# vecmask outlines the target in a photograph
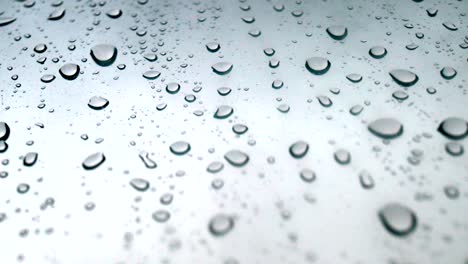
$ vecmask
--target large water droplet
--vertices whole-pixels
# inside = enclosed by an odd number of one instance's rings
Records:
[[[232,107],[227,105],[222,105],[218,107],[214,115],[215,118],[220,119],[225,119],[232,115],[234,111]]]
[[[17,19],[13,17],[0,17],[0,26],[5,26],[12,23]]]
[[[173,83],[168,83],[166,86],[166,91],[171,94],[175,94],[179,92],[180,88],[180,85],[178,83],[172,82]]]
[[[311,73],[318,75],[320,75],[326,73],[329,69],[331,65],[330,61],[322,57],[312,57],[308,59],[307,58],[305,66]]]
[[[247,164],[249,160],[249,156],[245,153],[239,150],[229,150],[224,156],[224,157],[230,164],[234,166],[239,167],[243,166]]]
[[[30,152],[26,154],[23,160],[23,165],[26,166],[33,166],[36,162],[38,157],[38,153],[34,152]]]
[[[95,169],[96,168],[100,166],[105,160],[106,159],[103,153],[102,152],[98,152],[93,154],[92,154],[85,159],[82,164],[83,168],[87,170]]]
[[[122,10],[120,9],[113,9],[109,11],[105,14],[109,17],[114,19],[119,18],[122,14]]]
[[[107,99],[100,96],[94,96],[89,99],[88,104],[89,107],[95,110],[100,110],[105,108],[108,106],[109,102]]]
[[[117,49],[115,46],[107,44],[100,44],[91,48],[90,54],[93,59],[98,65],[103,66],[108,66],[112,64],[115,60],[117,56]]]
[[[385,57],[387,53],[387,51],[384,47],[380,46],[373,46],[369,51],[370,56],[376,59],[379,59]]]
[[[147,71],[143,73],[143,77],[149,80],[154,80],[158,78],[161,74],[159,71],[152,70],[148,70],[150,71]]]
[[[140,178],[135,178],[130,181],[130,185],[136,190],[142,192],[149,190],[150,184],[147,180]]]
[[[73,80],[77,78],[78,76],[80,71],[80,67],[76,64],[70,63],[68,63],[64,65],[59,69],[59,72],[63,78],[69,80]]]
[[[390,76],[392,77],[394,81],[403,86],[411,86],[415,84],[418,80],[418,76],[414,73],[408,70],[401,69],[397,69],[389,72]]]
[[[456,76],[457,72],[454,68],[447,66],[445,68],[444,66],[440,72],[442,77],[448,80],[454,78]]]
[[[66,10],[63,8],[59,8],[55,9],[49,16],[48,19],[51,20],[58,20],[62,18],[65,14]]]
[[[416,228],[417,224],[417,218],[414,212],[409,208],[405,206],[398,203],[390,203],[381,208],[378,213],[381,222],[387,230],[392,234],[398,236],[406,236],[413,232]]]
[[[153,220],[160,223],[163,223],[169,220],[170,218],[170,213],[166,210],[162,209],[162,210],[155,211],[152,215]]]
[[[10,134],[10,129],[7,123],[5,122],[0,122],[0,140],[6,141],[8,138]]]
[[[307,153],[309,149],[309,146],[307,142],[301,140],[292,144],[289,149],[290,154],[295,158],[299,159],[300,158],[304,157]]]
[[[374,121],[369,124],[368,127],[369,131],[371,132],[375,135],[382,138],[387,139],[391,139],[395,138],[399,136],[403,133],[403,125],[398,121],[392,118],[382,118]]]
[[[224,75],[229,73],[232,70],[233,66],[234,65],[228,62],[219,62],[213,65],[212,66],[212,70],[216,73],[220,75]]]
[[[449,138],[454,140],[463,139],[468,133],[468,123],[464,120],[460,118],[456,117],[449,117],[442,121],[438,128],[438,131],[442,134]]]

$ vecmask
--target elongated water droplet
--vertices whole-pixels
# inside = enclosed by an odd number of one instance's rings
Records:
[[[222,105],[218,107],[214,115],[215,118],[220,119],[225,119],[232,115],[234,111],[232,107],[227,105]]]
[[[136,190],[142,192],[149,190],[150,184],[147,180],[140,178],[135,178],[130,181],[130,185]]]
[[[374,180],[372,176],[368,171],[364,170],[362,171],[361,171],[359,175],[359,179],[361,186],[365,189],[372,189],[375,185],[375,184]]]
[[[369,124],[368,127],[369,131],[373,133],[375,135],[384,139],[391,139],[395,138],[399,136],[403,133],[403,125],[398,121],[392,118],[382,118],[374,121]]]
[[[143,151],[139,153],[139,157],[143,162],[146,167],[150,169],[153,169],[157,167],[157,166],[156,162],[152,160],[149,156],[149,153]]]
[[[23,160],[23,165],[26,166],[33,166],[36,162],[38,157],[38,153],[34,152],[30,152],[26,154]]]
[[[442,121],[438,128],[438,131],[445,136],[451,139],[456,140],[462,139],[468,135],[468,123],[464,120],[460,118],[456,117],[449,117]]]
[[[390,203],[381,208],[378,213],[381,222],[388,232],[394,235],[399,236],[406,236],[412,233],[416,229],[417,225],[417,218],[414,212],[409,208],[405,206],[398,203]]]
[[[230,164],[234,166],[239,167],[243,166],[247,164],[249,160],[249,156],[245,153],[239,150],[229,150],[224,156],[224,157]]]
[[[351,155],[350,154],[347,150],[343,149],[338,149],[334,154],[334,158],[336,162],[342,165],[346,165],[350,163],[351,159]]]
[[[216,73],[220,75],[224,75],[229,73],[232,70],[233,66],[234,65],[228,62],[219,62],[213,65],[212,66],[212,70]]]
[[[100,166],[105,160],[106,159],[103,153],[102,152],[98,152],[93,154],[92,154],[85,159],[82,164],[83,168],[87,170],[95,169],[96,168]]]
[[[394,81],[403,86],[411,86],[415,84],[418,80],[418,76],[414,73],[408,70],[401,69],[397,69],[389,72],[390,76],[392,77]]]
[[[158,58],[158,56],[154,53],[146,53],[144,56],[145,59],[152,62],[156,61]]]
[[[363,111],[363,107],[360,105],[355,105],[350,108],[350,113],[353,115],[358,115]]]
[[[143,77],[149,80],[154,80],[158,78],[161,74],[159,71],[152,70],[148,70],[150,71],[147,71],[143,73]]]
[[[122,10],[120,9],[113,9],[109,11],[105,14],[109,17],[114,19],[119,18],[122,14]]]
[[[333,102],[331,100],[328,96],[317,96],[318,101],[321,105],[325,107],[329,107],[332,106]]]
[[[458,28],[454,23],[450,22],[445,22],[444,21],[443,26],[446,28],[452,31],[454,31],[458,30]]]
[[[0,17],[0,26],[5,26],[12,23],[17,19],[13,17]]]
[[[51,74],[46,74],[41,77],[41,81],[45,83],[49,83],[51,82],[55,79],[55,75]]]

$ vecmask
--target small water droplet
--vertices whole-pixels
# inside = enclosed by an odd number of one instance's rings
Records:
[[[230,164],[234,166],[239,167],[243,166],[247,164],[249,160],[249,156],[245,153],[239,150],[229,150],[224,156],[224,157]]]
[[[222,105],[218,107],[214,115],[215,118],[220,119],[225,119],[232,115],[234,111],[232,107],[227,105]]]
[[[348,32],[346,27],[345,27],[341,25],[334,25],[336,26],[331,26],[326,29],[326,30],[330,37],[336,40],[342,40],[346,37]]]
[[[26,166],[33,166],[36,162],[38,158],[38,153],[34,152],[30,152],[26,154],[23,160],[23,165]]]
[[[190,144],[188,142],[184,141],[178,141],[170,145],[170,150],[173,154],[178,155],[183,155],[189,152],[191,148]]]
[[[303,158],[307,153],[309,149],[309,146],[307,142],[301,140],[294,143],[290,146],[289,151],[292,156],[297,159]]]
[[[95,169],[96,168],[100,166],[105,160],[106,159],[103,153],[102,152],[98,152],[93,154],[92,154],[85,159],[82,164],[83,168],[87,170]]]
[[[142,192],[149,190],[150,184],[147,180],[140,178],[135,178],[130,181],[130,185],[136,190]]]

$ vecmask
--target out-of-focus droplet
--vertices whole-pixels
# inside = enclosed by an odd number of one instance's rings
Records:
[[[220,119],[225,119],[232,115],[234,111],[232,107],[227,105],[222,105],[218,107],[214,115],[215,118]]]
[[[209,231],[213,236],[220,237],[225,235],[231,231],[234,227],[234,222],[235,224],[233,217],[223,214],[216,214],[209,222],[208,227]]]
[[[313,170],[305,168],[300,171],[300,178],[305,182],[309,183],[315,181],[316,177],[316,173]]]
[[[249,156],[245,153],[239,150],[229,150],[224,156],[224,157],[230,164],[234,166],[239,167],[243,166],[247,164],[249,160]]]
[[[130,185],[136,190],[142,192],[149,190],[150,184],[147,180],[140,178],[135,178],[130,181]]]
[[[218,161],[213,161],[215,162],[212,162],[208,165],[207,170],[207,171],[211,173],[215,173],[219,172],[224,168],[224,164],[223,163]]]

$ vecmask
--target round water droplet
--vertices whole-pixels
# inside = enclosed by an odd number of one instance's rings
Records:
[[[150,184],[147,180],[140,178],[135,178],[130,181],[130,185],[136,190],[142,192],[149,190]]]
[[[380,46],[373,46],[369,51],[370,56],[376,59],[379,59],[385,57],[387,53],[387,51],[384,47]]]
[[[229,73],[232,70],[233,66],[234,65],[228,62],[219,62],[213,65],[212,66],[212,70],[216,73],[220,75],[224,75]]]
[[[102,152],[98,152],[89,156],[83,161],[82,165],[84,169],[89,170],[94,169],[100,166],[105,160],[106,159],[103,153]]]
[[[166,91],[171,94],[175,94],[179,92],[180,88],[180,85],[177,83],[173,82],[166,85]]]
[[[375,184],[374,180],[372,176],[368,171],[364,170],[362,171],[361,171],[359,175],[359,179],[361,186],[365,189],[372,189],[375,185]]]
[[[287,104],[282,104],[278,106],[277,109],[279,111],[282,113],[288,113],[290,110],[290,106]]]
[[[316,177],[316,173],[313,170],[305,168],[300,171],[300,178],[305,182],[309,183],[315,181]]]
[[[279,89],[283,87],[283,81],[281,80],[274,80],[272,84],[272,87],[275,89]]]
[[[417,218],[414,212],[409,208],[403,205],[396,203],[390,203],[381,208],[378,213],[381,222],[388,232],[394,235],[399,236],[406,236],[412,233],[416,229],[417,225]]]
[[[170,151],[174,154],[179,155],[183,155],[189,152],[191,148],[190,144],[188,142],[184,141],[178,141],[170,145]]]
[[[375,135],[384,139],[391,139],[395,138],[399,136],[403,133],[403,125],[398,121],[392,118],[382,118],[374,121],[369,124],[368,127],[369,131],[373,133]]]
[[[10,129],[7,123],[5,122],[0,122],[0,140],[5,141],[9,138],[10,133]]]
[[[292,156],[297,159],[304,157],[307,153],[309,149],[309,146],[307,142],[301,140],[294,143],[290,146],[289,151]]]
[[[41,43],[42,44],[39,44],[34,47],[34,51],[38,53],[42,53],[46,51],[47,50],[47,46],[45,44]]]
[[[354,73],[352,74],[348,74],[346,77],[348,80],[354,83],[357,83],[361,81],[363,77],[359,74]]]
[[[449,154],[453,156],[461,156],[464,152],[464,146],[457,142],[449,142],[445,144],[445,149],[447,152]]]
[[[89,107],[95,110],[100,110],[105,108],[109,105],[109,101],[107,99],[100,96],[94,96],[89,99],[88,104]]]
[[[77,78],[80,72],[80,67],[76,64],[70,63],[68,63],[64,65],[59,69],[59,72],[63,78],[69,80],[73,80]]]
[[[46,74],[41,77],[41,81],[45,83],[49,83],[51,82],[55,79],[55,75],[51,74]]]
[[[117,54],[117,49],[115,46],[107,44],[100,44],[95,46],[91,48],[90,54],[93,59],[98,65],[103,66],[108,66],[112,64],[116,60]]]
[[[326,29],[326,30],[330,37],[331,37],[336,40],[340,40],[344,39],[347,35],[347,31],[348,32],[346,27],[339,25],[334,25],[336,26],[331,26]]]
[[[445,68],[444,66],[440,72],[442,77],[448,80],[454,78],[456,76],[457,72],[454,68],[447,66]]]
[[[353,115],[358,115],[363,111],[363,107],[360,105],[355,105],[350,108],[350,113]]]
[[[33,166],[36,162],[38,157],[38,153],[34,152],[30,152],[26,154],[23,160],[23,165],[26,166]]]
[[[240,135],[241,135],[247,132],[248,131],[248,127],[242,124],[236,124],[232,127],[232,131],[237,134]]]
[[[239,150],[230,150],[232,151],[228,151],[224,156],[224,157],[230,164],[234,166],[239,167],[243,166],[247,164],[249,160],[249,156],[245,153]]]
[[[460,118],[456,117],[450,117],[441,122],[441,123],[438,128],[438,131],[445,136],[451,139],[456,140],[463,139],[468,133],[468,123],[464,120]]]
[[[25,183],[22,183],[18,185],[17,188],[17,192],[20,194],[24,194],[28,192],[30,188],[30,186],[29,185]]]
[[[3,153],[7,151],[8,149],[8,145],[5,141],[1,140],[0,141],[0,153]]]
[[[143,73],[143,77],[149,80],[154,80],[158,78],[161,74],[159,71],[152,70],[148,70],[150,71],[147,71]]]
[[[208,228],[210,233],[214,236],[218,237],[223,236],[230,232],[234,227],[234,222],[235,224],[233,217],[223,214],[219,214],[215,216],[209,221],[209,223]]]
[[[222,96],[227,96],[232,91],[231,88],[227,87],[221,87],[217,89],[218,94],[220,94]]]
[[[331,66],[331,62],[326,59],[322,57],[312,57],[308,59],[307,58],[305,66],[311,73],[318,75],[324,74],[328,71]]]
[[[222,105],[218,107],[214,115],[215,118],[220,119],[225,119],[232,115],[234,111],[232,107],[227,105]]]
[[[122,10],[120,9],[113,9],[109,11],[105,14],[109,17],[114,19],[119,18],[122,14]]]
[[[389,74],[393,79],[394,81],[403,86],[411,86],[415,84],[418,80],[418,76],[414,73],[408,70],[401,69],[397,69],[389,72]]]
[[[49,16],[48,19],[51,20],[59,20],[64,17],[64,16],[66,12],[67,11],[63,8],[59,8],[55,9]]]
[[[406,100],[409,96],[405,91],[399,90],[392,93],[392,96],[396,99],[401,101]]]

